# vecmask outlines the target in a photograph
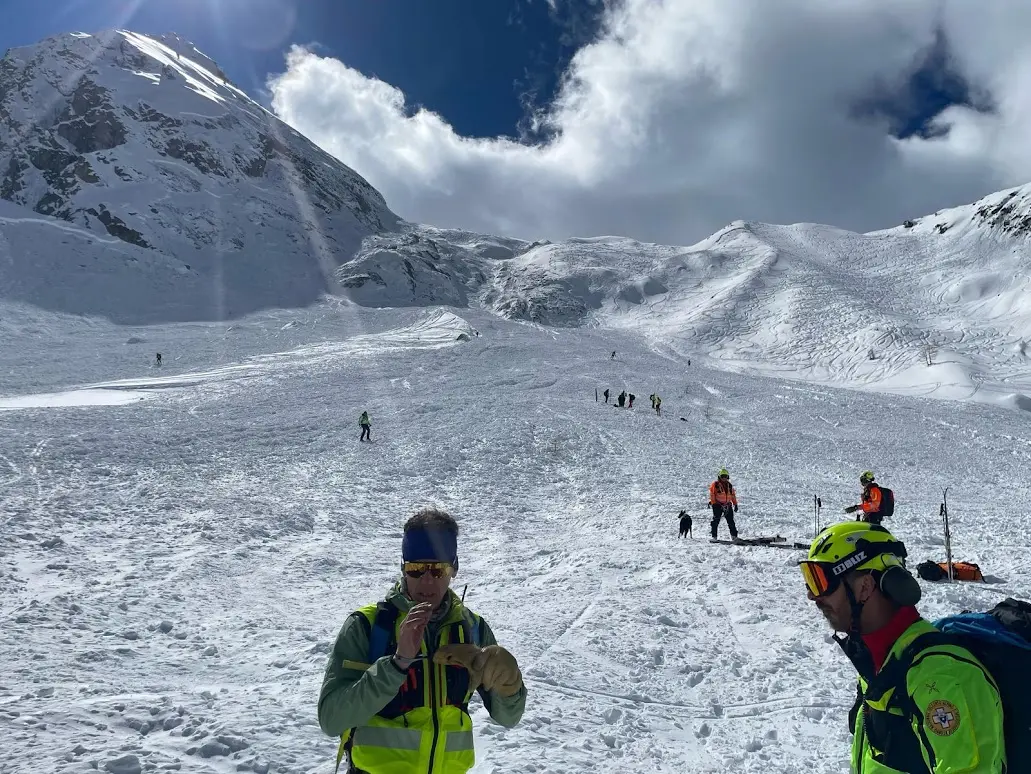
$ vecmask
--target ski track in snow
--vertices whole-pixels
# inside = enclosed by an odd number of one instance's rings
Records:
[[[160,771],[332,772],[336,744],[316,726],[316,698],[330,644],[349,611],[381,597],[397,574],[402,522],[421,505],[441,504],[460,519],[462,568],[454,584],[521,662],[529,692],[526,716],[515,730],[499,728],[476,703],[477,772],[846,772],[848,713],[855,677],[805,594],[794,551],[709,544],[706,488],[718,467],[729,466],[742,503],[738,521],[742,534],[812,535],[812,494],[823,497],[825,522],[858,497],[857,472],[871,467],[898,495],[892,526],[909,546],[913,563],[942,554],[937,513],[942,487],[949,484],[957,557],[979,562],[998,584],[925,586],[924,614],[931,617],[1031,593],[1031,578],[1017,558],[1029,552],[1031,424],[1022,413],[967,403],[879,395],[705,369],[621,332],[543,329],[464,310],[358,310],[333,302],[302,311],[267,313],[235,323],[128,328],[50,315],[3,316],[8,346],[0,356],[0,522],[0,772],[84,772],[130,755]],[[594,389],[633,389],[639,400],[633,411],[594,402]],[[363,407],[371,411],[373,444],[358,444],[357,418]],[[679,509],[694,515],[694,539],[677,540]],[[95,392],[129,393],[134,399],[116,406],[96,402]],[[648,409],[647,394],[663,396],[662,417]],[[163,351],[165,366],[152,368],[153,350]]]

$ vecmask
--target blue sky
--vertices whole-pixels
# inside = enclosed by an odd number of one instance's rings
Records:
[[[860,231],[884,228],[1031,179],[1031,4],[1025,0],[993,0],[989,14],[979,4],[945,0],[849,0],[521,0],[0,0],[0,48],[30,44],[50,34],[124,27],[145,33],[177,32],[217,61],[234,81],[379,189],[397,214],[414,221],[533,239],[615,234],[651,241],[689,244],[736,220],[826,223]]]
[[[284,70],[284,55],[289,44],[316,44],[318,52],[338,58],[367,75],[375,76],[402,89],[412,104],[440,112],[464,137],[522,136],[528,109],[545,104],[553,94],[560,74],[579,45],[596,35],[603,5],[583,0],[551,6],[544,0],[141,0],[0,0],[0,50],[33,43],[51,34],[77,30],[92,32],[117,26],[145,33],[177,32],[217,61],[232,79],[255,96],[263,89],[267,74]]]

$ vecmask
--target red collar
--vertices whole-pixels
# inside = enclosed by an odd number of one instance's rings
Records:
[[[875,668],[878,672],[892,648],[904,631],[921,618],[915,606],[907,606],[899,609],[885,626],[871,633],[862,635],[862,639],[871,654]]]

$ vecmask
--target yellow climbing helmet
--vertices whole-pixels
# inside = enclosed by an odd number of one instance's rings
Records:
[[[860,477],[860,483],[864,486],[874,481],[875,477],[874,473],[871,471],[864,471]]]
[[[907,554],[904,544],[898,540],[883,526],[864,522],[848,521],[831,525],[823,529],[813,540],[806,560],[800,563],[807,587],[814,596],[824,596],[835,591],[846,574],[853,571],[871,571],[885,574],[890,568],[898,568],[908,576],[904,561]]]
[[[730,474],[726,468],[723,468],[719,470],[718,475],[719,478],[725,477],[729,478]]]

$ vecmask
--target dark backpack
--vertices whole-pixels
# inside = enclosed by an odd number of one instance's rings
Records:
[[[878,514],[882,519],[893,515],[895,507],[895,500],[893,491],[885,486],[877,485],[881,492],[882,497],[880,507]]]
[[[899,660],[906,668],[898,670],[901,678],[896,690],[906,691],[904,684],[906,672],[920,652],[935,645],[950,644],[966,648],[983,664],[998,686],[1003,707],[1007,770],[1011,772],[1031,772],[1031,703],[1026,699],[1031,693],[1031,603],[1008,598],[987,612],[966,612],[935,621],[934,625],[941,631],[923,634],[914,639],[900,655]]]
[[[947,572],[937,563],[931,560],[928,560],[919,564],[916,568],[918,574],[921,578],[930,582],[937,582],[947,578]]]

